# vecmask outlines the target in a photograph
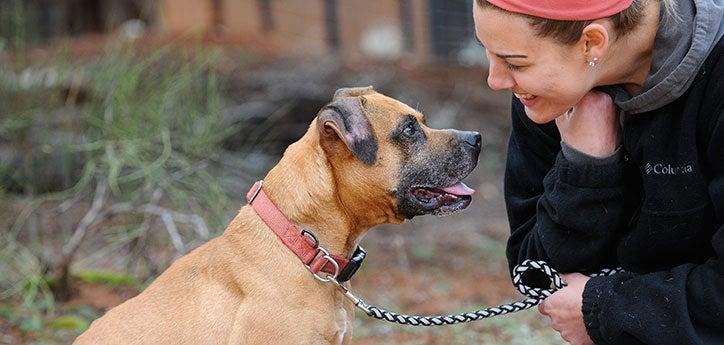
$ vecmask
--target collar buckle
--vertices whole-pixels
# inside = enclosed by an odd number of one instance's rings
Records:
[[[253,195],[249,198],[248,199],[248,204],[252,204],[255,199],[259,194],[262,189],[264,180],[259,180],[257,189],[254,191]]]

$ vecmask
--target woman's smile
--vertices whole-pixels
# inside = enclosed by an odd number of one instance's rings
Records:
[[[529,108],[533,107],[537,102],[538,101],[538,97],[534,95],[527,93],[518,93],[514,92],[513,94],[520,100],[523,105]]]

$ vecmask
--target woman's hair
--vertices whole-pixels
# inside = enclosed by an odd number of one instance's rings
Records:
[[[538,36],[544,38],[551,38],[563,44],[571,45],[579,40],[585,27],[592,23],[594,20],[572,21],[555,20],[537,17],[524,14],[513,13],[526,17]],[[649,0],[633,0],[632,4],[626,9],[618,13],[608,17],[613,24],[618,37],[622,37],[631,32],[641,23],[644,16],[645,6]],[[658,0],[662,3],[663,19],[676,21],[678,18],[675,7],[676,0]],[[478,5],[484,8],[493,8],[507,13],[511,13],[491,4],[485,0],[476,0]]]

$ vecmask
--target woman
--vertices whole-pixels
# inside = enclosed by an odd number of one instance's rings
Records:
[[[539,308],[563,338],[573,344],[724,344],[724,94],[723,23],[724,7],[722,0],[566,0],[477,0],[473,8],[477,37],[485,47],[490,66],[487,82],[492,89],[513,91],[512,132],[508,149],[505,192],[511,230],[507,253],[511,268],[528,258],[546,260],[563,273],[569,285],[548,298]],[[589,278],[583,274],[618,265],[627,271],[607,277]]]

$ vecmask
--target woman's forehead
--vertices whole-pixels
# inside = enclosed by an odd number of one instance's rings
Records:
[[[508,14],[501,11],[487,8],[483,9],[476,5],[474,13],[476,36],[480,41],[489,51],[502,54],[525,54],[524,51],[528,52],[535,48],[535,45],[539,40],[525,18],[521,16]]]

